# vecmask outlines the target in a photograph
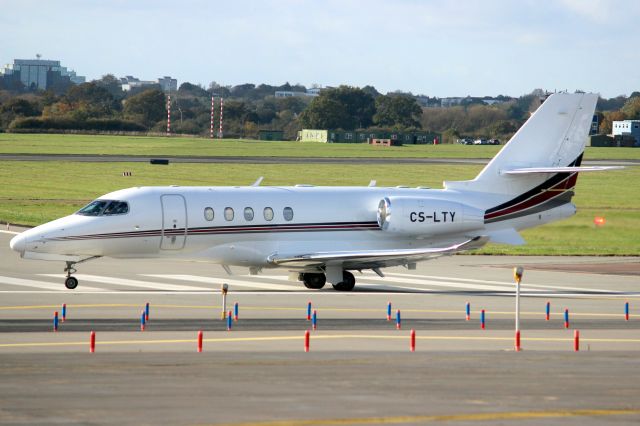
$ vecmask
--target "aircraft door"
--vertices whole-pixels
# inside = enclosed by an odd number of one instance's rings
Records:
[[[162,221],[163,225],[161,245],[160,248],[166,250],[179,250],[185,247],[187,232],[187,224],[186,201],[182,195],[161,195],[162,213]]]

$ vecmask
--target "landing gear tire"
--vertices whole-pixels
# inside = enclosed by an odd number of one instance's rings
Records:
[[[333,288],[337,291],[351,291],[354,289],[355,285],[355,278],[353,274],[347,271],[343,271],[343,281],[335,284],[333,284]]]
[[[326,276],[322,273],[302,273],[302,281],[306,288],[313,289],[319,289],[323,288],[326,283]]]
[[[73,290],[74,289],[78,286],[78,281],[75,277],[71,276],[66,278],[65,283],[66,288],[69,289]]]

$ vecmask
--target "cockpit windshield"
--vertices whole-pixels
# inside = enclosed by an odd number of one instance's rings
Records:
[[[129,212],[128,202],[111,200],[100,200],[100,199],[92,202],[78,211],[76,214],[87,216],[101,216],[122,215]]]

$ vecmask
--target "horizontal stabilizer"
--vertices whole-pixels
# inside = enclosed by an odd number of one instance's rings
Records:
[[[527,168],[522,168],[507,170],[501,170],[500,174],[513,175],[542,174],[547,173],[570,173],[602,171],[624,169],[624,166],[590,166],[586,167],[549,167]]]
[[[519,233],[513,228],[503,229],[489,232],[488,235],[490,239],[489,241],[495,243],[502,244],[517,245],[521,245],[525,244],[525,241]]]

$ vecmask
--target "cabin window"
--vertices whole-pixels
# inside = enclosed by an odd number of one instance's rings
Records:
[[[272,221],[274,217],[274,213],[272,208],[268,207],[265,207],[263,211],[263,215],[265,220],[268,221]]]
[[[245,207],[244,212],[244,217],[246,221],[252,221],[254,217],[254,212],[252,208],[250,207]]]
[[[204,216],[207,221],[212,221],[214,218],[214,212],[213,208],[209,207],[206,207],[204,210]]]
[[[226,221],[232,221],[234,218],[234,212],[233,208],[229,207],[226,207],[224,211],[224,216]]]
[[[287,221],[291,221],[293,218],[293,211],[291,207],[285,207],[283,210],[283,215],[285,220]]]

